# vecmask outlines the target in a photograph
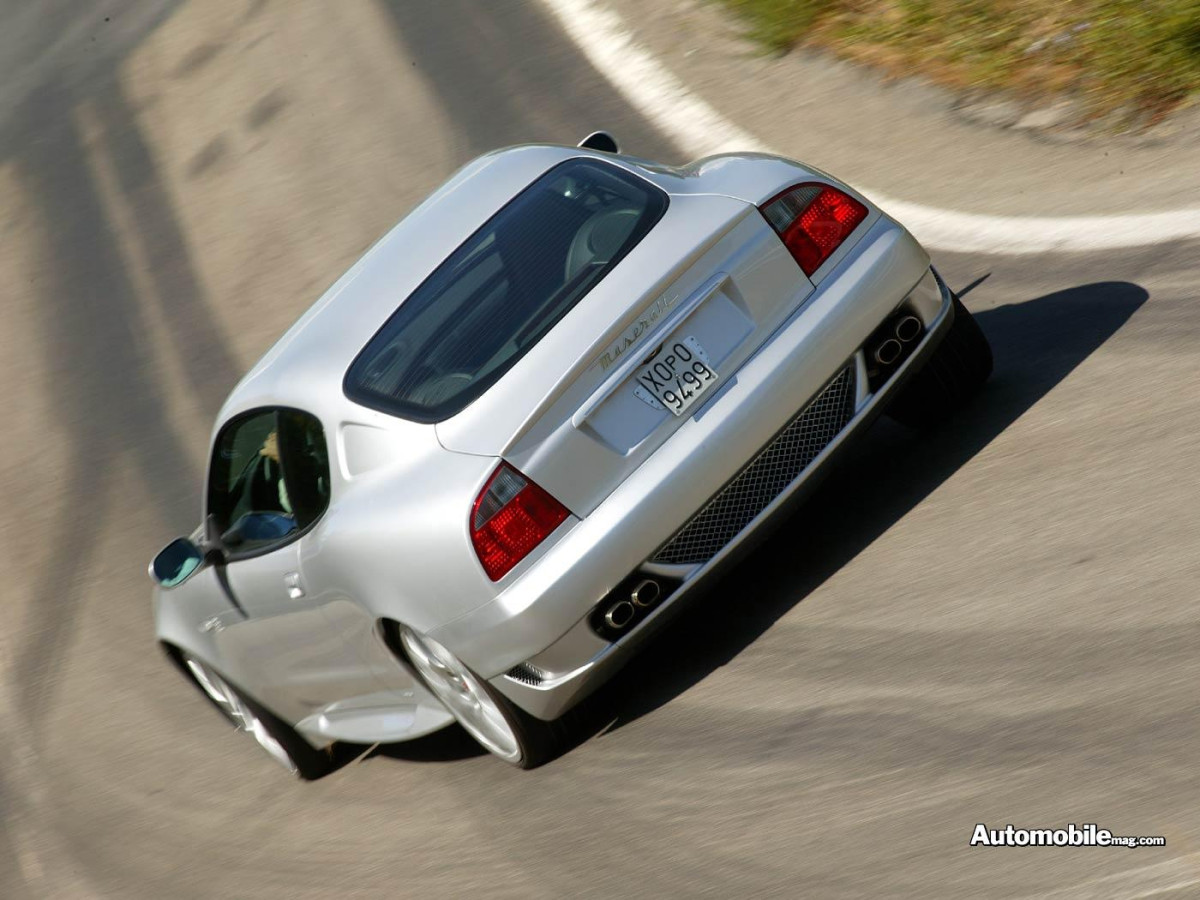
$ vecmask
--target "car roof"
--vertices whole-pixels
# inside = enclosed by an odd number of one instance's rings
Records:
[[[721,154],[678,168],[626,156],[561,145],[533,144],[495,150],[468,163],[390,230],[362,258],[340,277],[255,365],[235,387],[218,415],[217,427],[239,413],[264,406],[291,406],[310,411],[328,424],[351,415],[362,421],[375,420],[382,427],[395,427],[396,417],[366,409],[348,399],[343,392],[343,377],[356,356],[395,311],[447,257],[510,200],[554,166],[572,158],[600,159],[648,180],[671,195],[712,193],[756,204],[776,190],[779,183],[806,175],[826,175],[784,159],[761,154]],[[767,162],[747,168],[740,162],[756,157]]]
[[[402,302],[429,276],[433,269],[512,198],[550,168],[572,157],[613,158],[587,150],[555,145],[528,145],[495,151],[469,162],[387,233],[300,318],[239,382],[219,412],[219,424],[248,409],[266,406],[293,406],[311,411],[323,418],[332,417],[349,402],[342,396],[342,379],[353,359]]]

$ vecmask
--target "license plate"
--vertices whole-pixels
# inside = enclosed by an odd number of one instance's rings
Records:
[[[664,344],[653,358],[639,369],[636,375],[634,391],[639,398],[656,408],[666,409],[676,416],[681,416],[717,382],[718,374],[710,364],[708,356],[695,338],[688,336]]]

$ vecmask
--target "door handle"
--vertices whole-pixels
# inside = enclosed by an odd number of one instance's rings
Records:
[[[304,588],[299,572],[291,572],[284,575],[284,580],[287,591],[288,597],[293,600],[297,600],[303,598],[305,594]]]

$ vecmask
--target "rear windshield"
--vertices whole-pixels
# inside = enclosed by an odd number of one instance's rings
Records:
[[[441,264],[402,304],[353,362],[344,380],[347,396],[365,405],[417,421],[436,422],[456,414],[484,392],[608,273],[645,235],[666,211],[667,197],[661,190],[605,162],[576,158],[556,166],[515,197]]]

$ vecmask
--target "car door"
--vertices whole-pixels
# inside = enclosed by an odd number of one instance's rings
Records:
[[[320,599],[307,592],[300,564],[303,540],[329,504],[328,452],[321,423],[314,416],[294,408],[258,409],[234,418],[222,429],[215,444],[210,472],[207,513],[210,537],[218,537],[228,556],[224,574],[229,591],[242,614],[225,616],[215,640],[228,677],[285,720],[297,721],[330,704],[377,689],[369,667],[331,624]]]

